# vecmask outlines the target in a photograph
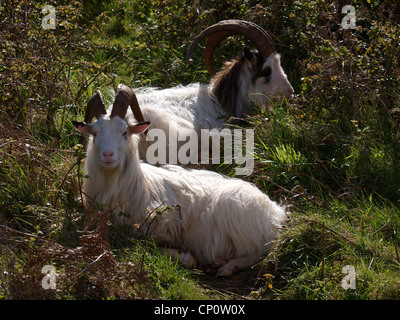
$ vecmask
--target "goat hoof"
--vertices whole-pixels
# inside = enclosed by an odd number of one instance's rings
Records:
[[[228,262],[226,259],[216,259],[216,261],[215,259],[211,265],[211,267],[216,268],[222,267],[224,265]]]
[[[226,268],[223,267],[219,268],[216,276],[219,277],[226,277],[231,276],[234,272],[235,271],[231,268]]]
[[[190,269],[196,268],[197,266],[197,261],[195,257],[194,257],[189,253],[187,254],[183,254],[185,255],[181,256],[180,262],[186,267]]]

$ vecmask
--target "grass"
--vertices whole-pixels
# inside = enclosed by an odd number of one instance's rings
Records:
[[[151,1],[144,3],[135,1],[45,1],[56,7],[59,20],[71,24],[59,24],[54,31],[42,31],[38,22],[41,18],[40,3],[28,7],[30,19],[25,20],[23,1],[8,7],[0,5],[2,42],[0,46],[0,236],[0,299],[155,299],[373,299],[399,299],[400,291],[400,222],[399,121],[400,71],[398,61],[399,17],[385,1],[355,1],[359,28],[348,33],[335,29],[341,20],[340,7],[335,9],[325,1],[303,1],[221,2]],[[255,105],[252,109],[246,127],[255,129],[255,167],[252,175],[242,178],[254,183],[275,200],[285,204],[290,211],[290,219],[270,253],[253,267],[227,279],[219,279],[203,270],[187,270],[160,253],[151,241],[135,240],[127,229],[110,225],[104,212],[95,220],[92,210],[84,211],[80,199],[84,153],[71,121],[83,118],[85,104],[93,91],[100,87],[107,102],[112,102],[113,90],[120,81],[133,87],[150,86],[170,87],[174,85],[210,81],[204,66],[202,49],[195,52],[194,65],[186,65],[185,54],[190,39],[206,26],[225,18],[239,18],[254,21],[273,33],[284,68],[296,92],[295,99],[267,110]],[[230,38],[216,53],[218,64],[243,51],[244,41]],[[59,276],[55,292],[41,289],[41,268],[47,264],[55,265]],[[355,268],[355,289],[344,289],[342,268],[349,265]],[[234,177],[235,166],[223,164],[212,169]]]
[[[153,292],[154,298],[170,300],[188,300],[221,299],[221,298],[211,290],[203,287],[197,281],[196,270],[191,271],[183,268],[175,261],[171,260],[171,257],[165,254],[160,254],[157,248],[156,249],[153,243],[150,251],[148,247],[138,251],[139,246],[135,246],[133,250],[125,250],[124,256],[121,261],[135,261],[139,257],[145,269],[151,283],[151,291]]]
[[[396,244],[399,239],[394,239],[393,225],[388,227],[391,219],[398,220],[399,208],[379,207],[371,204],[366,208],[367,201],[353,208],[349,208],[334,201],[330,210],[323,210],[316,208],[308,209],[305,214],[297,214],[291,223],[296,227],[287,232],[282,240],[276,253],[280,257],[274,257],[282,263],[277,298],[300,299],[398,299],[399,278],[395,276],[400,266],[396,253]],[[342,268],[347,265],[354,266],[356,273],[356,289],[344,290],[341,284],[343,277]],[[371,214],[368,225],[364,224],[367,214]],[[299,274],[299,268],[304,270]]]

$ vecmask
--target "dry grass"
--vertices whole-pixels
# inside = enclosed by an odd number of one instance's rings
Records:
[[[0,226],[2,237],[2,251],[1,256],[5,257],[4,270],[0,276],[0,280],[7,299],[106,299],[111,297],[117,299],[141,299],[149,297],[146,290],[142,290],[149,281],[145,271],[137,265],[131,262],[122,262],[118,260],[110,249],[108,238],[108,229],[110,225],[107,213],[99,211],[94,208],[90,208],[85,215],[84,229],[79,234],[80,245],[74,248],[63,246],[51,239],[20,232],[4,226]],[[45,276],[42,272],[42,268],[47,265],[56,267],[56,290],[42,288],[42,280]]]

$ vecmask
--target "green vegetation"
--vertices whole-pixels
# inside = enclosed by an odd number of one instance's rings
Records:
[[[38,1],[33,3],[15,0],[0,6],[0,299],[71,299],[82,298],[101,299],[152,298],[175,299],[227,299],[242,296],[255,299],[400,299],[400,98],[400,23],[400,6],[384,0],[340,1],[309,0],[305,1],[212,1],[159,0],[145,1]],[[83,150],[70,120],[82,119],[86,102],[97,87],[101,89],[106,101],[111,102],[116,84],[123,83],[133,87],[150,86],[167,87],[194,82],[208,83],[210,79],[203,62],[203,50],[196,50],[193,65],[186,65],[185,54],[191,39],[208,25],[227,18],[238,18],[255,22],[273,34],[277,49],[282,54],[282,64],[296,92],[295,99],[284,104],[276,104],[270,111],[254,105],[246,126],[255,129],[255,167],[252,175],[245,177],[278,201],[285,203],[291,211],[290,221],[268,256],[251,269],[227,279],[213,279],[203,270],[186,270],[157,251],[152,242],[134,240],[127,230],[110,226],[106,217],[93,219],[93,212],[83,210],[80,200]],[[246,42],[233,37],[225,42],[216,53],[216,66],[241,53]],[[58,275],[57,290],[42,290],[42,267],[46,264],[55,265]],[[350,3],[356,8],[357,29],[341,30],[342,7]],[[41,26],[43,5],[53,5],[56,9],[56,28],[44,30]],[[347,265],[354,266],[356,273],[356,289],[344,290],[342,268]],[[228,175],[234,175],[233,166],[221,165],[213,169]]]

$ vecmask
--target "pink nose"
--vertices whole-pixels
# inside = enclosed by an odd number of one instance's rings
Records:
[[[103,155],[106,160],[112,158],[114,154],[114,152],[110,150],[105,150],[107,151],[103,151]]]

